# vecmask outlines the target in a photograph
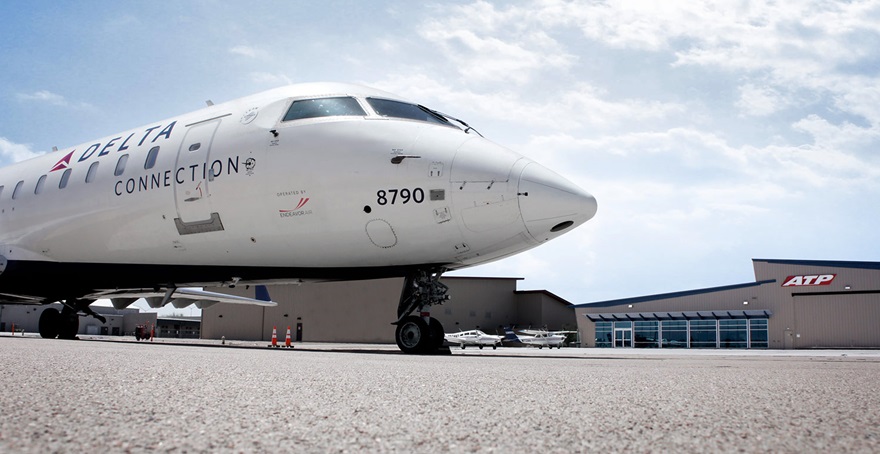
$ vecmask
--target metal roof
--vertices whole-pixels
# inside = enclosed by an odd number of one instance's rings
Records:
[[[768,318],[772,316],[772,312],[768,310],[730,310],[728,311],[696,311],[674,312],[649,312],[584,314],[592,321],[643,321],[666,320],[735,319],[762,318]]]
[[[770,283],[776,282],[775,278],[756,282],[700,289],[669,293],[652,295],[607,301],[579,304],[572,307],[588,307],[592,308],[597,307],[606,307],[627,304],[631,304],[668,299],[731,290],[759,286]]]
[[[842,261],[820,260],[804,260],[782,259],[753,259],[753,262],[762,262],[772,264],[805,266],[828,267],[835,267],[861,269],[880,270],[880,262],[854,261]]]

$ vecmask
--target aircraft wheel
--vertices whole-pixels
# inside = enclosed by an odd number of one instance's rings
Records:
[[[54,338],[58,336],[60,328],[60,315],[59,311],[53,308],[48,308],[41,313],[38,324],[38,328],[41,338]]]
[[[463,350],[464,350],[466,346],[463,344],[461,346],[462,351]]]
[[[395,336],[396,342],[398,346],[404,353],[413,354],[423,353],[433,345],[432,338],[428,325],[419,317],[413,316],[406,316],[397,326]]]
[[[431,341],[428,345],[429,350],[434,350],[442,348],[444,346],[445,338],[445,334],[444,329],[441,323],[435,318],[431,317],[429,320],[429,327],[428,325]]]
[[[478,347],[479,349],[483,349],[483,345],[479,345]]]
[[[497,349],[497,345],[494,345],[492,346],[493,350]]]
[[[63,311],[60,315],[58,337],[62,339],[75,339],[79,328],[79,317],[74,311]]]
[[[544,347],[540,345],[539,344],[538,348],[541,349]]]

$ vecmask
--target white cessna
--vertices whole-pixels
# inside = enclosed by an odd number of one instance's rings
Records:
[[[506,333],[505,340],[512,342],[517,342],[526,345],[535,346],[541,349],[546,346],[551,349],[554,347],[561,349],[567,337],[567,334],[574,333],[574,331],[557,331],[537,330],[525,329],[519,330],[521,334],[517,334],[512,329],[508,329],[504,332]]]
[[[487,334],[479,330],[471,330],[454,333],[445,333],[445,340],[451,343],[459,344],[461,349],[465,349],[467,345],[476,346],[481,349],[485,346],[492,346],[493,349],[497,349],[503,338],[502,336],[492,335]]]
[[[119,309],[144,296],[152,306],[197,304],[203,306],[217,302],[274,305],[268,298],[241,298],[184,288],[193,287],[405,277],[395,319],[397,344],[406,353],[424,353],[436,350],[445,340],[442,325],[428,313],[431,306],[447,300],[447,288],[438,280],[443,272],[477,265],[522,252],[567,232],[593,217],[598,207],[593,196],[551,170],[486,139],[462,121],[383,91],[351,84],[317,83],[287,86],[216,105],[57,151],[0,169],[0,304],[43,304],[62,302],[64,310],[46,309],[38,326],[42,337],[75,337],[79,313],[96,316],[88,306],[97,299],[110,298]]]

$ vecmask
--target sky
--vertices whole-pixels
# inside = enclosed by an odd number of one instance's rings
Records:
[[[453,275],[523,277],[519,290],[545,289],[575,304],[755,281],[752,258],[879,261],[880,251],[880,0],[771,2],[621,1],[368,1],[291,2],[287,1],[107,1],[69,2],[7,0],[0,5],[0,166],[201,108],[209,99],[217,103],[292,83],[320,81],[354,82],[389,91],[465,120],[491,140],[546,165],[594,194],[600,206],[595,219],[554,241],[502,261],[460,271]]]

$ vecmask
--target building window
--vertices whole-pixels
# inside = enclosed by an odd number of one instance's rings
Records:
[[[633,346],[636,348],[659,348],[659,337],[658,335],[659,321],[635,321],[634,324],[634,335],[633,333],[634,342]]]
[[[768,348],[768,319],[749,319],[749,348]]]
[[[719,329],[719,348],[748,348],[748,321],[744,319],[726,319],[718,321]]]
[[[686,320],[665,320],[661,322],[661,330],[662,334],[661,339],[661,344],[662,348],[688,348],[688,324]]]
[[[717,325],[716,320],[690,320],[690,348],[717,348]]]
[[[601,322],[595,322],[596,338],[595,336],[596,347],[604,348],[608,348],[612,347],[612,340],[613,322]]]

